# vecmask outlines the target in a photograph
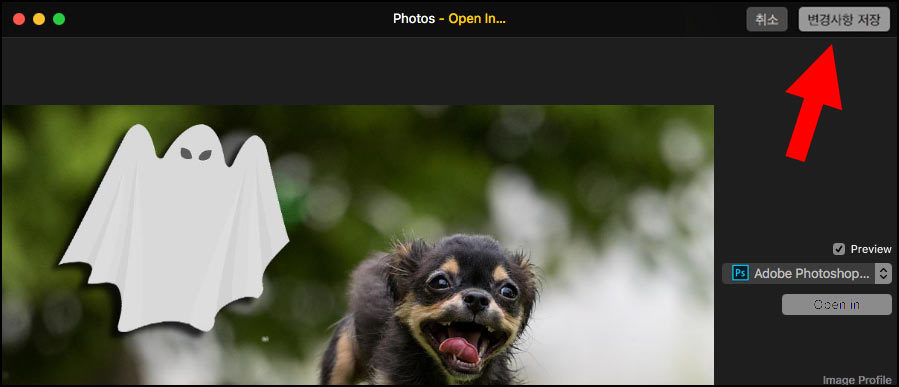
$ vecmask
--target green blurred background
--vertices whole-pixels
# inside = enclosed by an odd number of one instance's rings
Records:
[[[711,383],[711,318],[713,110],[711,106],[3,106],[2,115],[2,383],[315,383],[317,363],[332,324],[344,313],[347,275],[370,252],[387,249],[393,239],[424,238],[430,242],[456,232],[492,234],[509,248],[527,250],[540,267],[544,290],[518,362],[527,381],[552,383],[661,382]],[[116,332],[120,296],[112,285],[86,285],[88,265],[56,266],[126,130],[138,122],[149,129],[159,156],[185,128],[203,122],[220,135],[226,155],[233,154],[248,136],[258,134],[267,145],[290,242],[266,270],[263,297],[229,304],[217,317],[213,331],[204,334],[180,324],[155,325],[126,334]],[[605,360],[608,369],[578,371],[574,356]],[[658,284],[641,290],[622,277],[656,278]],[[697,329],[695,338],[677,339],[681,326]],[[645,362],[635,374],[626,375],[632,362]],[[606,335],[583,332],[592,326],[611,332]]]

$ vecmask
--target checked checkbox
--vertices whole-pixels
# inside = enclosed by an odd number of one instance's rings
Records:
[[[843,243],[834,243],[833,246],[833,255],[845,255],[846,249],[845,244]]]

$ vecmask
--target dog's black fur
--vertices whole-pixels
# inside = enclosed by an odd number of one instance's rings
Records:
[[[531,265],[523,254],[512,253],[504,249],[493,239],[486,236],[455,235],[442,239],[432,247],[421,241],[397,244],[393,252],[366,259],[353,273],[350,286],[349,312],[337,323],[322,362],[321,379],[322,384],[345,384],[363,380],[378,384],[509,384],[517,381],[510,366],[511,349],[526,326],[536,299],[536,284]],[[456,363],[456,357],[438,349],[439,342],[460,329],[469,329],[480,332],[476,344],[479,354],[477,363]]]

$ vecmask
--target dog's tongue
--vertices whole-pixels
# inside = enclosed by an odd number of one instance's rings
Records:
[[[468,363],[477,363],[479,359],[479,355],[477,349],[464,338],[462,337],[450,337],[442,342],[439,347],[439,352],[453,354],[459,359]]]

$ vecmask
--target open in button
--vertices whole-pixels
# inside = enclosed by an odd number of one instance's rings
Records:
[[[782,314],[787,315],[890,315],[892,311],[892,296],[888,294],[784,294],[782,298]]]

